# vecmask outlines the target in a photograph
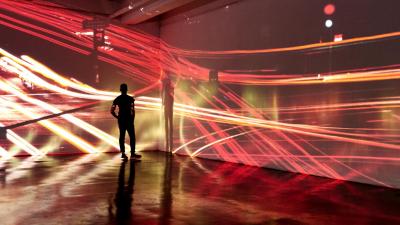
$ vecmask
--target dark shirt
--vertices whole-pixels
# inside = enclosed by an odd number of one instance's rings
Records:
[[[134,118],[135,114],[134,109],[134,103],[135,99],[132,97],[128,95],[120,95],[113,101],[113,105],[117,105],[119,110],[118,115],[118,119],[127,119]]]

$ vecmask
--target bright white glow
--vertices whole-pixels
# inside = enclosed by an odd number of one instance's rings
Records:
[[[11,156],[4,148],[0,147],[0,158],[5,158],[6,159],[11,158]]]
[[[82,35],[89,36],[93,36],[93,32],[92,31],[88,31],[86,32],[75,32],[75,34],[79,36]]]
[[[325,25],[327,28],[331,28],[333,25],[333,21],[329,19],[325,21]]]

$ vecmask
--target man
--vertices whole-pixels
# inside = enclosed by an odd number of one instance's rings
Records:
[[[113,102],[111,109],[111,113],[114,117],[118,119],[118,123],[120,134],[119,138],[119,142],[121,154],[121,158],[125,160],[128,158],[125,153],[125,136],[127,130],[130,138],[131,155],[131,159],[137,159],[141,158],[141,155],[135,154],[136,137],[135,139],[134,120],[135,116],[134,103],[135,99],[127,94],[128,89],[127,84],[121,84],[120,87],[121,95],[116,98]],[[118,116],[115,111],[118,105]]]
[[[174,93],[174,88],[170,78],[169,75],[165,75],[164,79],[162,81],[162,102],[164,109],[164,121],[165,125],[166,143],[166,151],[170,153],[172,152],[173,146],[173,115]]]

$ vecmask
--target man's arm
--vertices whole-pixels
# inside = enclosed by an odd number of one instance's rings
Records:
[[[111,107],[110,111],[112,115],[116,118],[118,118],[118,117],[115,111],[116,110],[116,106],[114,103]]]

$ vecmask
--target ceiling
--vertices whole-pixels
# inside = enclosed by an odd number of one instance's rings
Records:
[[[145,21],[192,2],[199,0],[49,0],[47,1],[61,5],[70,9],[87,12],[94,13],[106,16],[110,18],[116,19],[120,20],[122,24],[137,24]]]

